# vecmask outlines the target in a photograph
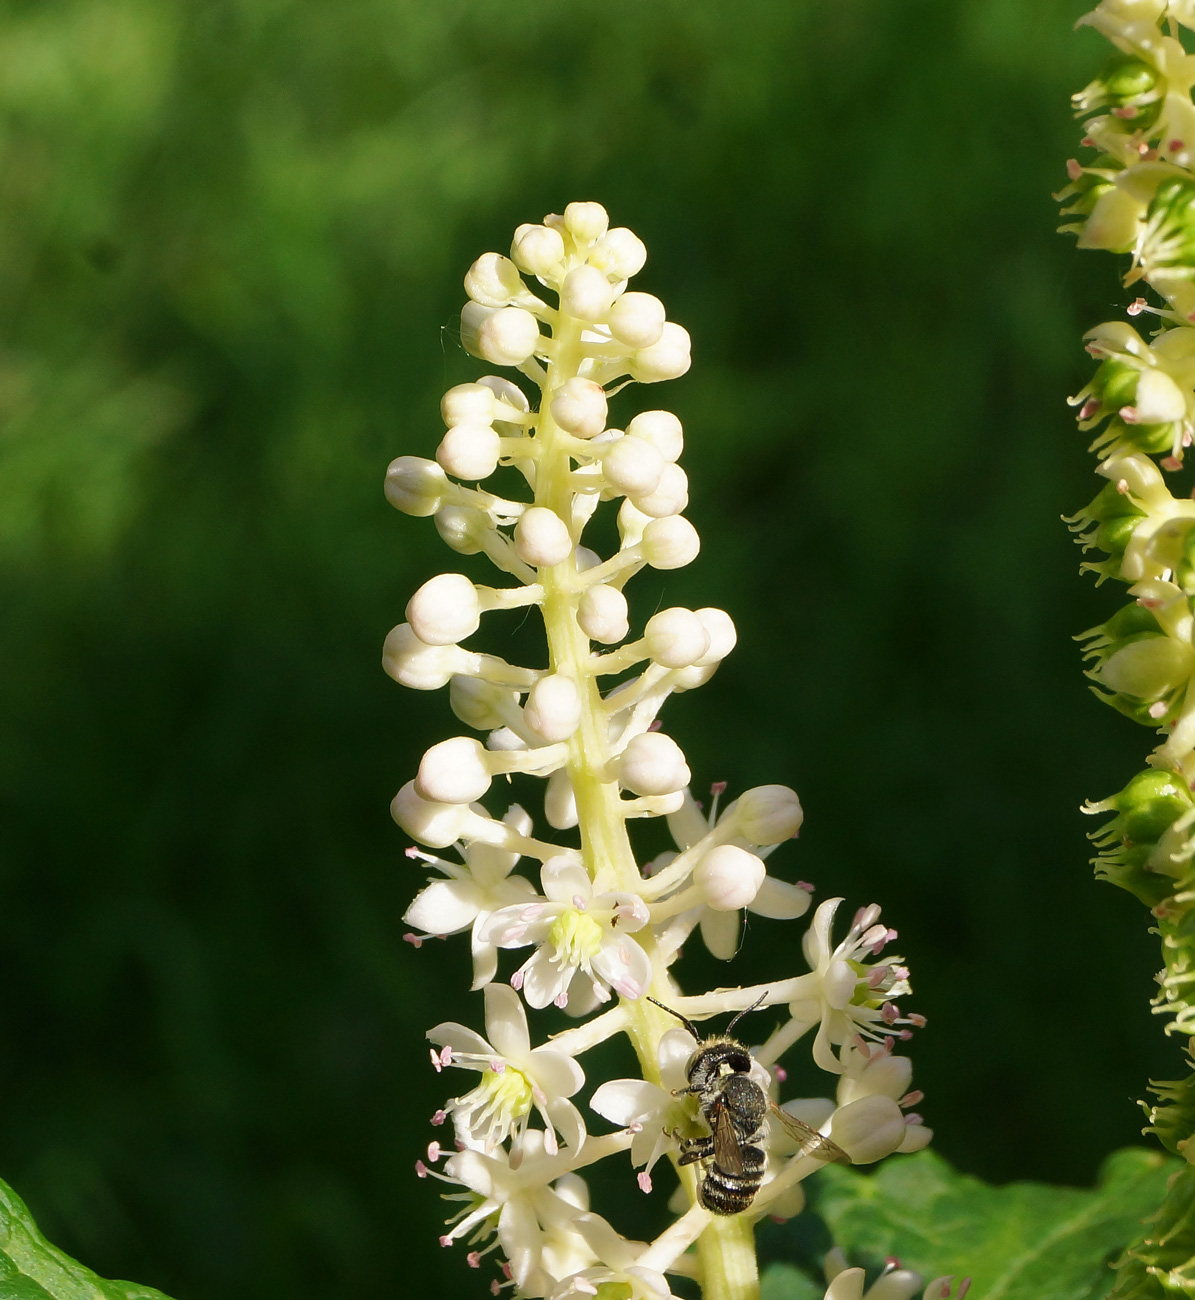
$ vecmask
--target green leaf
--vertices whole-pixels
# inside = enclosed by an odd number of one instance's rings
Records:
[[[128,1282],[105,1280],[73,1260],[46,1240],[37,1227],[27,1207],[11,1188],[0,1180],[0,1300],[169,1300],[160,1291]]]
[[[887,1161],[874,1175],[828,1166],[811,1187],[810,1207],[823,1218],[851,1264],[878,1267],[886,1256],[894,1256],[928,1278],[950,1274],[973,1277],[969,1300],[1093,1300],[1106,1294],[1114,1279],[1108,1265],[1140,1233],[1142,1221],[1162,1202],[1168,1177],[1181,1165],[1162,1154],[1141,1149],[1125,1149],[1110,1156],[1102,1167],[1097,1187],[1087,1190],[1025,1182],[994,1187],[955,1171],[932,1150]],[[765,1272],[765,1293],[773,1300],[804,1300],[810,1294],[800,1274],[789,1266],[774,1266]]]

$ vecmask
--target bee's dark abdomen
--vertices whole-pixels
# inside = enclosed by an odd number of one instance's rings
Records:
[[[730,1215],[742,1212],[750,1206],[762,1182],[766,1158],[761,1148],[747,1145],[740,1149],[744,1171],[737,1174],[730,1173],[713,1164],[707,1166],[698,1190],[698,1199],[703,1206],[715,1214]]]

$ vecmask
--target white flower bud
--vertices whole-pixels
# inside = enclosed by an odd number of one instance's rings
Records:
[[[525,292],[525,285],[514,263],[499,253],[485,253],[476,260],[467,273],[464,280],[465,291],[471,300],[487,307],[498,308],[506,306]]]
[[[487,534],[494,530],[494,526],[486,514],[470,507],[456,506],[443,506],[435,515],[434,522],[440,536],[450,548],[462,554],[475,554],[481,552]]]
[[[397,626],[387,635],[383,649],[382,663],[384,670],[392,679],[411,689],[424,690],[441,689],[462,667],[462,651],[456,646],[430,646],[418,638],[410,626],[404,623]]]
[[[734,911],[748,906],[755,898],[766,876],[766,869],[762,860],[754,854],[733,844],[726,843],[716,846],[703,856],[694,871],[693,880],[702,890],[709,906],[720,911]]]
[[[406,618],[418,639],[429,646],[442,646],[454,644],[474,633],[480,624],[481,606],[476,588],[468,578],[461,574],[447,573],[438,575],[424,583],[413,595],[406,606]]]
[[[607,397],[600,385],[591,380],[580,377],[573,377],[566,381],[551,402],[551,414],[558,426],[568,432],[583,438],[591,438],[604,431],[607,415]]]
[[[709,634],[696,614],[686,608],[674,607],[655,614],[646,625],[644,638],[649,657],[663,667],[674,669],[684,668],[699,661],[708,651],[710,644]]]
[[[388,468],[385,483],[385,494],[389,502],[397,509],[409,515],[423,517],[434,514],[439,508],[447,483],[443,469],[433,461],[413,456],[400,456],[392,462]]]
[[[669,570],[685,566],[695,559],[700,549],[700,539],[694,526],[680,514],[663,518],[653,519],[644,527],[640,543],[644,559],[650,567],[660,570]]]
[[[648,441],[657,449],[666,461],[675,462],[682,453],[684,444],[682,423],[673,413],[662,410],[641,412],[631,420],[627,427],[628,434]]]
[[[597,268],[586,265],[570,269],[563,282],[560,292],[560,310],[568,315],[584,321],[595,322],[603,319],[610,308],[614,297],[614,291],[608,279]]]
[[[462,424],[491,425],[494,413],[494,393],[486,386],[480,383],[463,383],[455,386],[447,391],[441,399],[440,412],[445,425],[449,427]]]
[[[566,524],[548,507],[534,506],[524,512],[515,528],[514,541],[516,554],[527,564],[537,567],[545,567],[562,563],[572,551],[572,540]]]
[[[467,725],[479,730],[490,730],[500,727],[503,722],[502,704],[508,705],[512,712],[519,700],[516,692],[479,678],[456,674],[449,681],[449,704],[455,716]]]
[[[871,1095],[852,1102],[836,1110],[831,1120],[830,1138],[846,1152],[854,1164],[868,1164],[879,1160],[897,1150],[905,1138],[904,1116],[896,1102],[887,1096]]]
[[[489,476],[497,467],[500,451],[500,438],[496,431],[487,425],[461,423],[448,428],[436,452],[436,459],[447,472],[462,480],[475,481]]]
[[[701,622],[710,638],[709,650],[696,662],[703,666],[718,664],[731,653],[737,642],[737,633],[732,618],[724,611],[714,607],[707,607],[696,611],[696,615]]]
[[[634,504],[642,513],[661,518],[679,514],[688,504],[688,482],[686,472],[676,463],[664,462],[660,478],[655,488],[647,493],[634,494],[632,498]]]
[[[647,293],[629,292],[622,295],[609,310],[606,321],[614,338],[627,346],[638,349],[649,347],[657,343],[661,338],[666,318],[664,304],[657,298]]]
[[[644,439],[628,434],[608,445],[602,457],[602,473],[613,488],[624,494],[646,494],[652,492],[659,484],[666,462],[657,449]]]
[[[558,231],[542,225],[522,225],[516,229],[511,251],[511,258],[521,270],[546,280],[554,280],[562,272],[565,251],[563,238]]]
[[[480,378],[477,382],[478,386],[488,388],[495,397],[520,412],[529,412],[529,404],[527,396],[516,384],[502,376],[487,375]],[[494,409],[492,423],[503,423],[500,410]],[[521,430],[521,425],[514,426]]]
[[[549,825],[558,830],[570,829],[578,825],[579,819],[573,787],[566,767],[560,767],[547,778],[544,799],[545,817]]]
[[[1157,369],[1148,369],[1139,376],[1134,405],[1135,423],[1169,423],[1186,418],[1186,402],[1182,391],[1168,373]]]
[[[540,344],[539,323],[531,313],[519,307],[506,307],[494,310],[472,302],[463,307],[461,321],[461,341],[467,352],[484,359],[502,365],[518,365],[532,356]]]
[[[490,787],[491,777],[486,761],[486,751],[478,740],[468,737],[456,737],[435,744],[423,755],[415,782],[415,792],[420,798],[430,802],[467,805],[481,798]]]
[[[652,346],[639,350],[631,357],[629,371],[633,379],[647,383],[663,381],[683,376],[691,366],[691,343],[689,334],[684,328],[672,322],[665,322],[660,339]]]
[[[554,742],[568,740],[577,729],[581,721],[582,703],[578,687],[572,678],[557,674],[549,674],[540,678],[529,693],[524,708],[524,716],[527,723],[536,734],[546,741]]]
[[[589,255],[589,263],[599,269],[611,280],[617,282],[627,280],[639,272],[646,262],[647,250],[642,241],[628,228],[614,228],[606,232],[595,244]]]
[[[669,683],[674,693],[681,693],[685,691],[695,689],[705,684],[714,674],[717,668],[717,664],[707,664],[703,665],[692,665],[686,668],[674,670],[669,679]]]
[[[737,800],[734,809],[734,816],[737,829],[748,842],[758,845],[778,844],[795,836],[803,823],[803,810],[798,797],[794,791],[784,785],[765,785],[747,790]]]
[[[572,202],[566,206],[563,217],[565,227],[578,243],[591,243],[606,233],[608,226],[608,214],[602,205],[596,202]]]
[[[634,737],[627,746],[618,762],[618,780],[624,788],[638,795],[666,795],[683,790],[690,782],[691,774],[682,751],[674,740],[660,732],[647,732]]]
[[[416,841],[433,848],[446,848],[458,840],[469,818],[468,805],[434,803],[423,800],[416,791],[414,782],[407,782],[392,801],[390,810],[393,820]]]
[[[597,584],[587,589],[581,597],[578,610],[578,623],[586,636],[603,644],[614,644],[624,639],[629,633],[628,608],[627,599],[621,590],[604,584]]]
[[[486,740],[486,749],[495,752],[510,752],[524,750],[528,747],[522,737],[508,727],[503,726],[491,731]]]

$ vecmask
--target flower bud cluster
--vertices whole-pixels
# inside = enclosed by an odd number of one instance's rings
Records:
[[[909,1114],[908,1063],[891,1052],[923,1020],[896,1007],[910,985],[900,958],[877,959],[895,933],[878,923],[878,907],[860,910],[842,943],[829,938],[837,900],[822,905],[804,945],[810,972],[754,988],[685,997],[670,970],[694,930],[715,955],[728,960],[738,950],[742,913],[791,922],[809,909],[811,886],[783,881],[767,868],[772,850],[796,837],[804,815],[796,793],[782,785],[756,786],[721,808],[721,785],[704,812],[690,794],[691,771],[682,747],[659,727],[664,701],[706,683],[737,642],[733,620],[721,609],[669,606],[637,622],[623,589],[640,569],[674,570],[695,560],[701,543],[689,519],[682,422],[667,410],[648,409],[615,424],[610,398],[628,382],[659,383],[689,369],[689,337],[654,296],[627,287],[647,259],[643,244],[593,203],[575,203],[539,224],[518,227],[508,254],[482,255],[466,274],[460,341],[477,358],[516,370],[525,383],[491,375],[449,389],[440,406],[445,430],[432,459],[401,455],[387,471],[386,496],[404,514],[430,518],[457,557],[484,556],[508,581],[488,586],[456,564],[417,589],[382,649],[384,671],[407,688],[447,691],[462,732],[432,744],[392,803],[392,817],[420,847],[407,852],[434,872],[406,913],[410,941],[470,932],[473,988],[485,996],[485,1034],[449,1021],[429,1031],[433,1069],[472,1072],[432,1120],[453,1125],[452,1144],[432,1141],[416,1172],[452,1184],[466,1205],[441,1240],[470,1242],[469,1263],[500,1249],[504,1286],[526,1296],[670,1295],[665,1273],[713,1267],[727,1249],[725,1223],[700,1203],[697,1170],[679,1165],[680,1133],[709,1132],[698,1097],[681,1095],[694,1043],[656,1003],[694,1019],[766,1005],[784,1010],[755,1067],[764,1083],[780,1055],[809,1033],[815,1061],[838,1080],[838,1099],[823,1106],[817,1126],[860,1164],[923,1145],[930,1132]],[[677,1165],[689,1209],[656,1243],[629,1242],[590,1209],[580,1169],[628,1149],[642,1191],[651,1191],[651,1166],[665,1154]],[[492,611],[538,609],[548,642],[542,666],[521,666],[476,645]],[[797,1212],[801,1181],[818,1160],[777,1145],[751,1214]],[[618,1032],[629,1036],[644,1078],[591,1086],[577,1057]],[[678,849],[640,868],[628,829],[636,819],[665,816]],[[499,817],[484,804],[496,782],[540,780],[529,792],[548,832],[537,837],[533,816],[517,803]],[[605,557],[584,545],[585,528],[605,502],[616,512],[617,546]],[[535,1047],[528,1012],[562,1008],[580,1023]],[[589,1133],[582,1100],[619,1130],[602,1136]]]

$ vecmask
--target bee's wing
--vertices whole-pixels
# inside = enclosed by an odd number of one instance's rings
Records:
[[[744,1168],[741,1155],[741,1150],[728,1109],[719,1097],[714,1106],[709,1120],[712,1131],[714,1151],[714,1163],[723,1172],[731,1174],[741,1174]]]
[[[824,1161],[851,1165],[851,1159],[844,1150],[829,1138],[825,1136],[782,1109],[773,1102],[769,1102],[769,1109],[771,1114],[794,1140],[800,1143],[800,1155],[809,1155]]]

